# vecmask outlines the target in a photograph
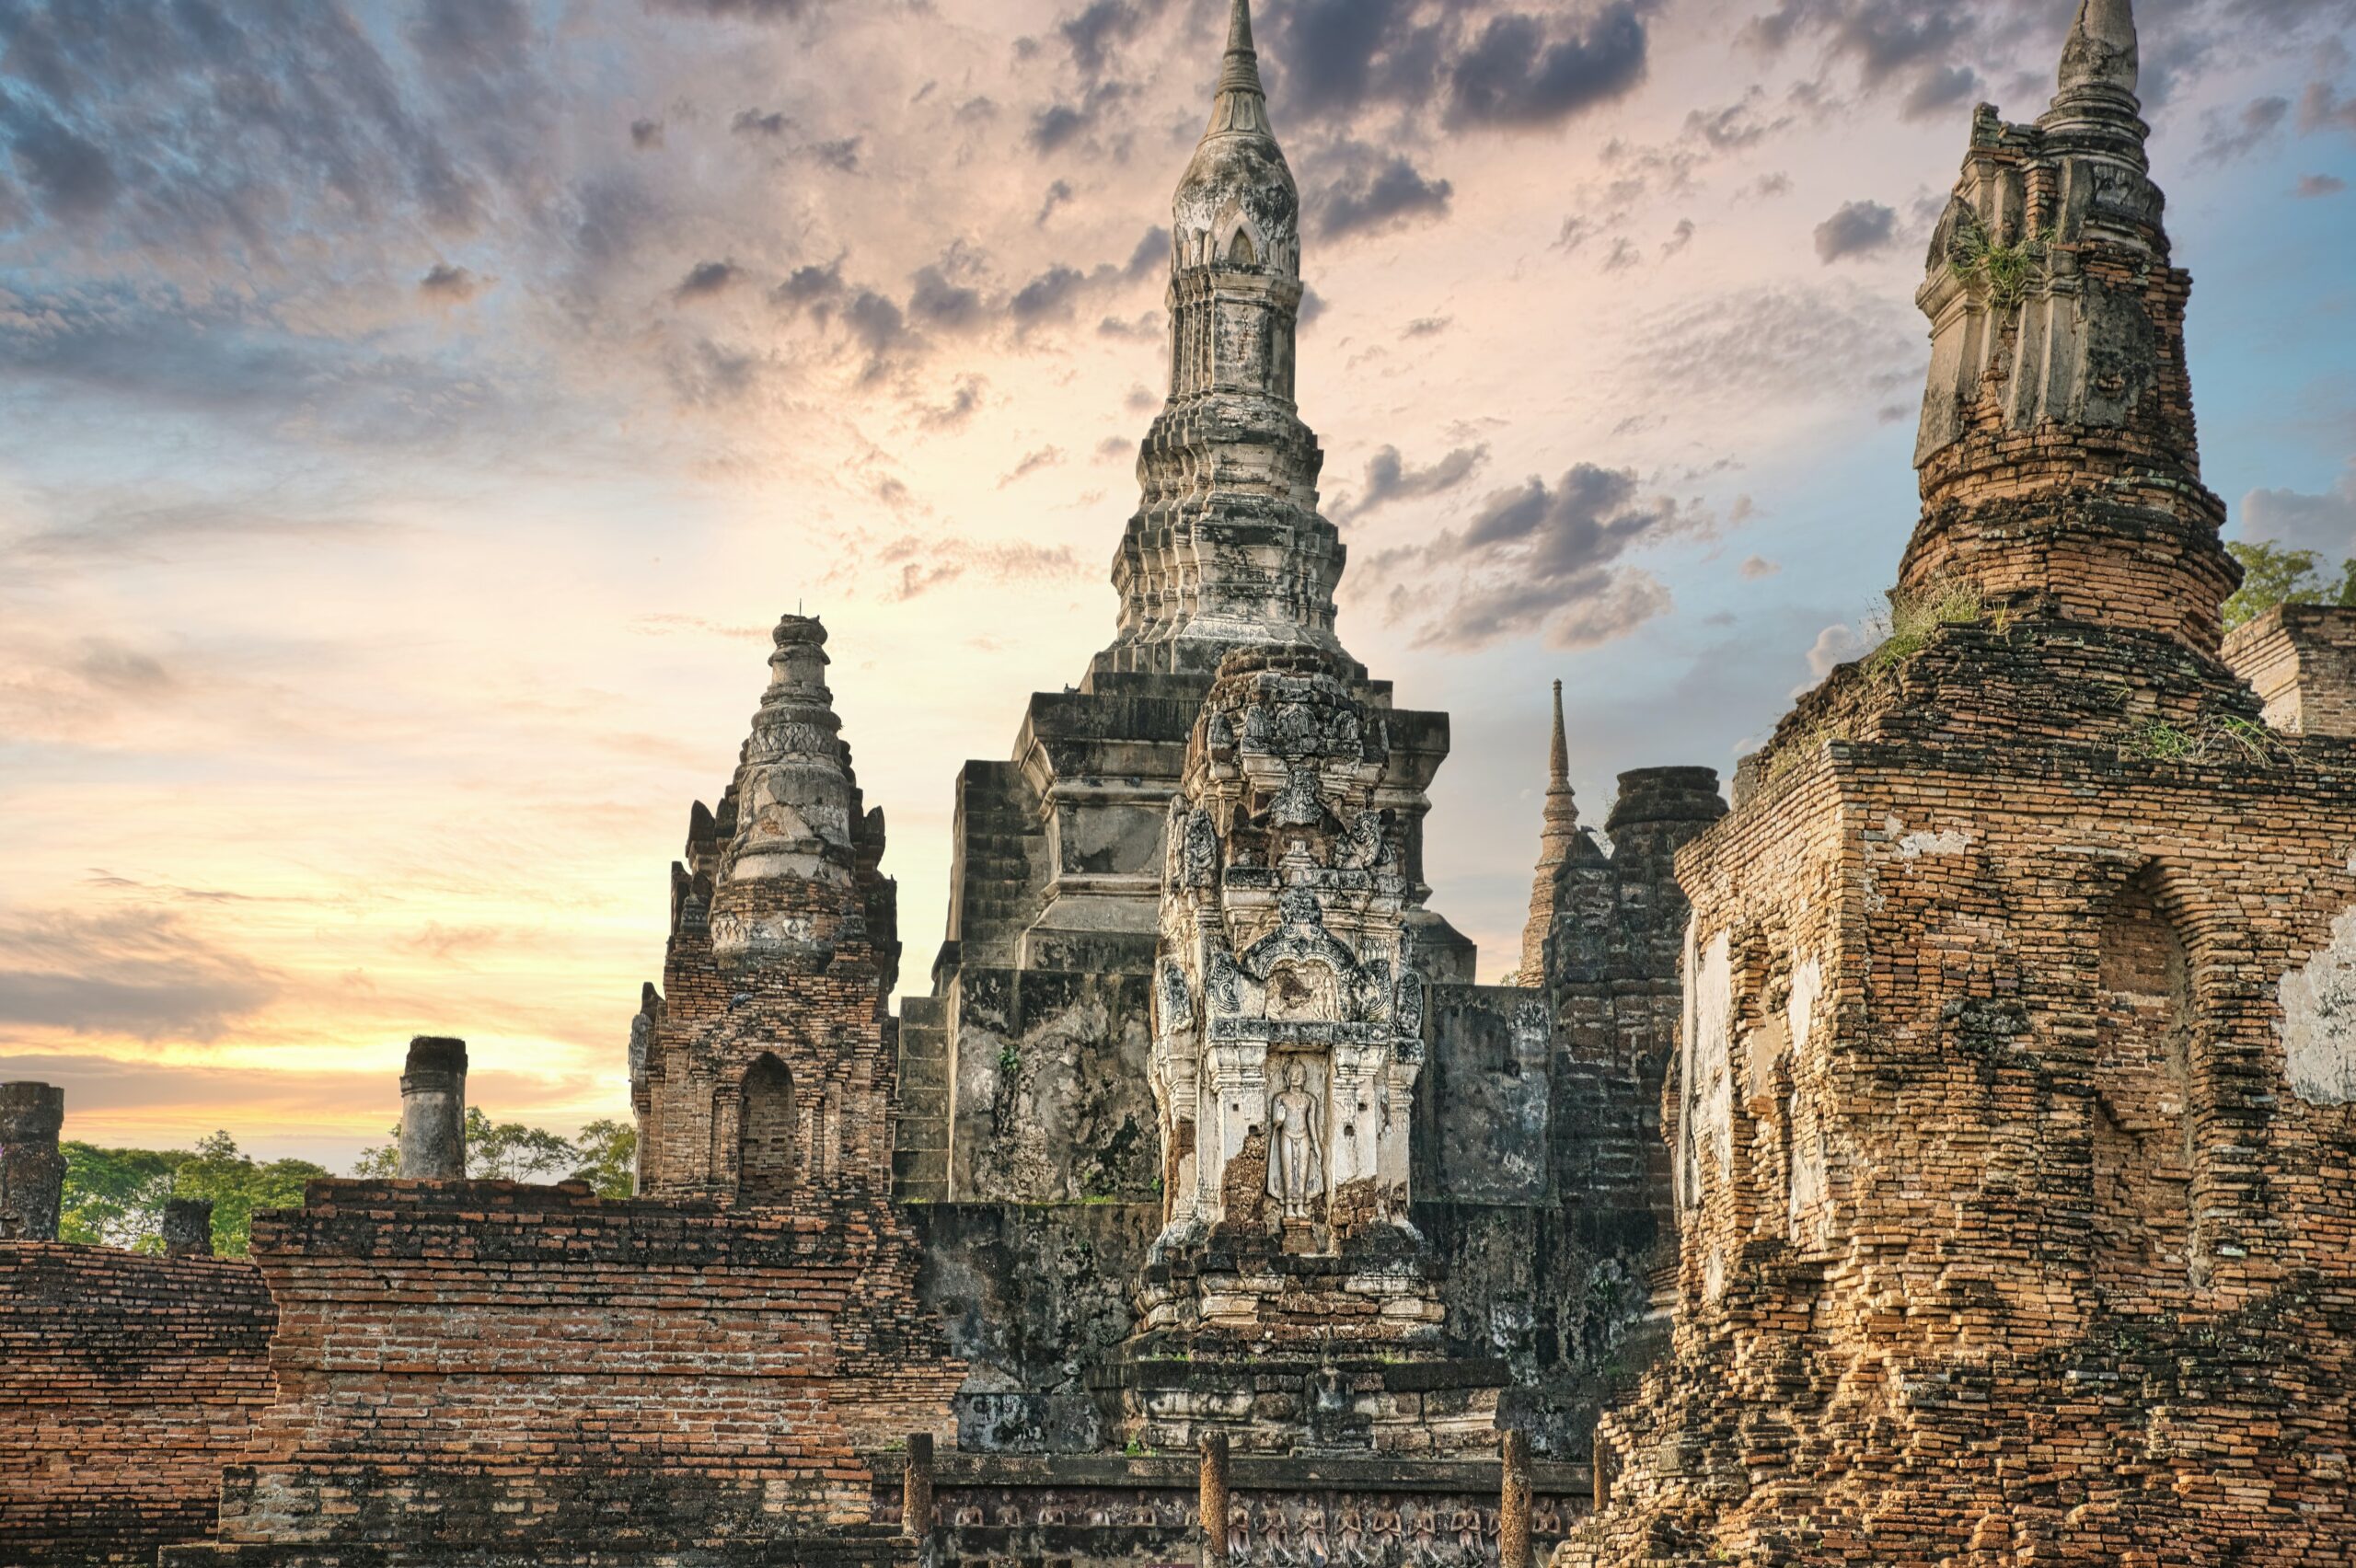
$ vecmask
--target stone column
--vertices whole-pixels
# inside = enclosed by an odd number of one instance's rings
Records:
[[[1204,1568],[1224,1568],[1230,1562],[1227,1525],[1230,1504],[1230,1439],[1225,1434],[1213,1434],[1202,1437],[1198,1510]]]
[[[464,1041],[420,1036],[411,1042],[401,1084],[402,1110],[399,1141],[399,1176],[406,1180],[463,1180],[466,1175],[466,1084],[468,1059]]]
[[[1503,1442],[1499,1545],[1500,1568],[1534,1568],[1531,1532],[1530,1450],[1529,1434],[1521,1431],[1507,1431]]]
[[[167,1200],[162,1221],[162,1239],[166,1256],[175,1258],[214,1256],[213,1220],[214,1205],[211,1199],[175,1198]]]
[[[58,1235],[65,1163],[58,1146],[64,1113],[64,1090],[44,1083],[0,1083],[0,1240],[55,1241]]]
[[[914,1434],[908,1437],[903,1481],[903,1533],[920,1541],[930,1534],[935,1511],[934,1497],[935,1456],[934,1438],[930,1434]]]

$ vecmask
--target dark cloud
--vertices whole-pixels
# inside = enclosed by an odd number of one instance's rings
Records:
[[[0,120],[5,120],[9,153],[46,213],[56,220],[73,222],[96,216],[111,204],[122,184],[106,151],[39,109],[21,109],[12,103],[0,111]]]
[[[1888,248],[1896,239],[1897,213],[1892,208],[1868,200],[1846,202],[1832,216],[1818,225],[1814,233],[1815,248],[1821,262],[1827,266],[1846,258],[1870,254]]]
[[[1030,452],[1018,461],[1013,468],[999,478],[998,488],[1003,490],[1034,474],[1062,464],[1068,455],[1062,448],[1051,446]]]
[[[928,430],[945,431],[963,429],[983,405],[988,386],[987,379],[976,374],[959,378],[947,402],[919,410],[919,422]]]
[[[1471,480],[1486,462],[1490,452],[1485,444],[1456,448],[1428,467],[1419,467],[1407,464],[1397,447],[1384,446],[1369,460],[1358,495],[1346,505],[1336,509],[1339,517],[1359,519],[1393,502],[1424,499],[1455,490]]]
[[[730,129],[733,134],[781,138],[792,128],[792,120],[780,110],[762,111],[748,109],[739,111],[732,120]]]
[[[1338,174],[1311,197],[1308,204],[1316,231],[1330,237],[1383,230],[1415,221],[1443,217],[1449,210],[1454,190],[1449,180],[1426,177],[1402,154],[1384,158],[1366,148],[1344,148],[1330,162],[1342,166]]]
[[[1042,203],[1034,222],[1035,226],[1044,227],[1059,208],[1069,203],[1075,197],[1074,189],[1068,181],[1059,179],[1054,181],[1043,197]]]
[[[675,301],[684,304],[715,296],[728,292],[742,280],[743,272],[732,260],[706,260],[694,266],[672,292]]]
[[[984,325],[988,316],[979,289],[950,278],[943,263],[921,268],[914,276],[908,314],[924,326],[955,333]]]
[[[2286,98],[2271,95],[2250,101],[2237,113],[2229,117],[2214,110],[2207,117],[2202,144],[2197,156],[2204,162],[2224,165],[2245,157],[2280,131],[2290,119],[2292,105]]]
[[[435,264],[426,272],[418,284],[419,293],[432,303],[453,305],[468,303],[491,287],[496,281],[485,278],[465,267],[444,262]]]
[[[118,1032],[149,1040],[211,1041],[271,1003],[283,990],[283,978],[244,956],[220,948],[170,910],[134,909],[93,915],[59,913],[19,915],[0,918],[0,1022],[87,1032]]]
[[[1055,103],[1034,113],[1028,138],[1034,150],[1042,156],[1053,155],[1073,145],[1095,127],[1106,111],[1129,98],[1131,89],[1121,82],[1106,81],[1093,84],[1077,103]]]
[[[812,144],[806,150],[808,156],[824,167],[844,173],[857,173],[860,169],[863,141],[859,135]]]
[[[1084,73],[1093,77],[1105,71],[1114,53],[1132,41],[1167,8],[1168,0],[1091,0],[1082,10],[1058,24],[1058,30],[1069,47],[1075,63]]]
[[[661,148],[664,144],[665,126],[663,121],[648,119],[638,119],[629,127],[633,146],[640,150]]]
[[[544,99],[530,79],[528,12],[515,0],[432,0],[412,9],[406,37],[424,70],[412,71],[353,17],[346,0],[270,6],[121,0],[17,0],[0,13],[0,135],[10,171],[50,221],[65,226],[121,267],[139,252],[172,266],[232,251],[252,268],[273,270],[318,235],[422,224],[445,235],[475,231],[502,187],[536,201],[545,171],[531,155]]]
[[[2347,190],[2347,183],[2338,177],[2317,174],[2302,177],[2295,189],[2295,194],[2302,199],[2316,199],[2339,194]]]
[[[1625,94],[1645,79],[1649,43],[1646,20],[1634,3],[1614,3],[1572,21],[1567,37],[1552,37],[1541,17],[1514,13],[1491,17],[1467,52],[1453,61],[1449,71],[1447,119],[1456,126],[1547,127]]]
[[[1391,619],[1415,622],[1417,645],[1468,651],[1520,636],[1541,634],[1554,648],[1588,647],[1623,636],[1670,607],[1667,590],[1650,573],[1621,564],[1629,551],[1703,532],[1707,521],[1669,499],[1649,493],[1634,472],[1580,464],[1552,486],[1538,478],[1491,496],[1464,530],[1444,532],[1429,545],[1381,552],[1369,564],[1370,578],[1393,583],[1387,603]],[[1454,592],[1435,594],[1452,582]]]
[[[839,297],[846,290],[841,269],[841,261],[837,260],[825,265],[809,265],[796,270],[773,290],[771,296],[777,304],[794,308],[812,306]]]
[[[1052,318],[1068,317],[1073,311],[1079,296],[1088,282],[1087,275],[1068,266],[1058,264],[1024,285],[1009,303],[1011,315],[1019,325],[1028,325]]]
[[[1264,63],[1272,78],[1271,86],[1287,117],[1311,122],[1346,123],[1369,107],[1420,104],[1433,98],[1454,33],[1455,17],[1445,8],[1427,20],[1416,0],[1296,0],[1288,6],[1269,9],[1263,22]]]
[[[1172,236],[1168,227],[1157,225],[1147,230],[1135,248],[1124,271],[1127,277],[1134,279],[1154,276],[1165,271],[1172,262]]]

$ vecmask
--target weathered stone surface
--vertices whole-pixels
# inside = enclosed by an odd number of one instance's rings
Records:
[[[401,1083],[401,1117],[398,1135],[398,1170],[403,1178],[412,1180],[463,1180],[467,1173],[466,1113],[467,1052],[463,1040],[419,1036],[410,1043]]]
[[[0,1240],[54,1241],[58,1234],[65,1162],[58,1146],[64,1115],[64,1090],[43,1083],[19,1082],[0,1085]]]
[[[2268,734],[2256,697],[2220,663],[2216,608],[2234,581],[2199,474],[2180,332],[2186,279],[2170,270],[2131,93],[2135,43],[2124,0],[2087,0],[2053,110],[2033,129],[1981,121],[1942,246],[1966,219],[2047,238],[2048,260],[2009,296],[1965,279],[1938,249],[1925,300],[1939,331],[1925,421],[1923,519],[1901,571],[1902,591],[1945,597],[1946,622],[1807,695],[1745,776],[1739,808],[1679,858],[1691,902],[1683,1044],[1670,1103],[1680,1243],[1673,1354],[1597,1435],[1610,1505],[1557,1554],[1564,1568],[1724,1562],[1984,1568],[2029,1563],[2305,1565],[2356,1558],[2347,1480],[2356,1340],[2356,1114],[2344,1103],[2346,915],[2356,901],[2356,756],[2344,740]]]

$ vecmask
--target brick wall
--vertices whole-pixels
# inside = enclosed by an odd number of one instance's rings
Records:
[[[597,1200],[581,1184],[314,1182],[303,1208],[258,1219],[254,1252],[282,1311],[271,1355],[282,1395],[260,1422],[255,1460],[223,1483],[223,1539],[274,1545],[405,1541],[424,1548],[598,1542],[622,1552],[699,1540],[757,1541],[867,1521],[872,1477],[859,1455],[916,1430],[942,1432],[963,1367],[942,1356],[938,1331],[914,1296],[914,1250],[903,1232],[864,1216]]]
[[[2356,918],[2356,748],[2326,738],[2158,759],[2137,749],[2158,714],[2186,736],[2251,716],[2253,700],[2173,640],[2052,623],[1946,631],[1890,678],[1852,670],[1804,703],[1747,805],[1680,859],[1694,910],[1671,1142],[1681,1240],[1675,1355],[1601,1430],[1616,1472],[1611,1508],[1560,1561],[1869,1562],[1882,1568],[2223,1563],[2271,1568],[2356,1562],[2347,1466],[2356,1444],[2355,1041],[2339,1020]]]
[[[213,1530],[222,1467],[242,1454],[272,1387],[265,1353],[275,1315],[258,1270],[244,1262],[145,1257],[98,1248],[34,1243],[0,1243],[0,1562],[11,1564],[153,1562],[159,1543],[200,1539]]]
[[[2227,636],[2223,656],[2236,674],[2250,684],[2264,705],[2266,722],[2279,729],[2298,733],[2356,736],[2356,607],[2285,605],[2236,629]]]

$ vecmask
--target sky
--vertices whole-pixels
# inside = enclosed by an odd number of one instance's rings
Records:
[[[1226,0],[10,0],[0,7],[0,1077],[64,1084],[70,1137],[174,1147],[220,1127],[250,1150],[343,1165],[394,1122],[405,1041],[446,1032],[471,1042],[475,1103],[561,1131],[628,1111],[624,1047],[641,982],[660,977],[669,880],[692,803],[724,788],[765,679],[768,628],[797,607],[826,619],[838,709],[900,882],[907,984],[922,987],[945,916],[953,778],[963,759],[1009,756],[1029,692],[1075,684],[1115,625],[1109,563],[1137,495],[1136,448],[1162,396],[1168,199],[1208,111]],[[1927,344],[1912,294],[1978,100],[2027,121],[2046,106],[2073,0],[1259,0],[1263,69],[1307,212],[1299,402],[1327,452],[1323,501],[1350,549],[1341,635],[1405,705],[1454,715],[1428,838],[1435,905],[1482,944],[1484,974],[1512,967],[1536,849],[1551,680],[1565,682],[1575,786],[1591,824],[1631,767],[1732,764],[1831,663],[1856,652],[1918,511],[1910,459]],[[2147,112],[2178,261],[2196,274],[2189,340],[2208,477],[2245,536],[2348,555],[2356,527],[2356,0],[2141,0]]]

